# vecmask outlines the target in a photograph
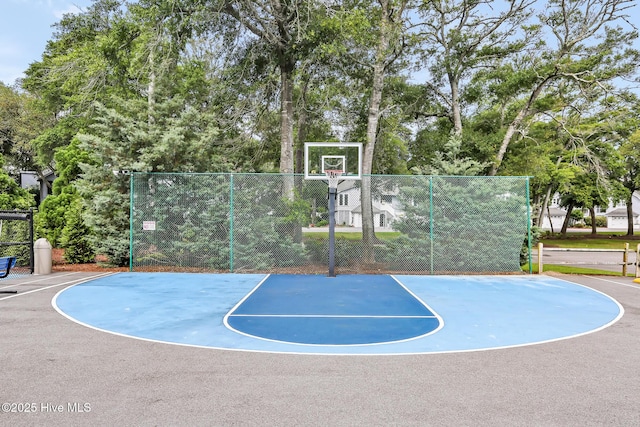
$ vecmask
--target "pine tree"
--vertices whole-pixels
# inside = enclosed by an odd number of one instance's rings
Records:
[[[65,226],[62,231],[60,239],[60,246],[65,249],[64,256],[65,260],[69,263],[74,264],[93,262],[95,258],[95,252],[88,238],[90,230],[85,224],[82,218],[82,205],[80,200],[76,199],[71,205],[65,216]]]

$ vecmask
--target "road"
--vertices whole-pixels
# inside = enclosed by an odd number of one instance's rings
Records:
[[[583,268],[589,268],[612,271],[622,272],[623,256],[623,252],[601,251],[558,251],[551,248],[543,248],[543,264],[565,265]],[[628,254],[628,258],[627,262],[633,264],[628,264],[627,269],[628,273],[632,273],[635,271],[636,253],[631,250]],[[533,254],[533,262],[538,263],[538,251],[534,247]]]

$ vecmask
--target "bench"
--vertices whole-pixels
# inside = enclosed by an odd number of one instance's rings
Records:
[[[3,278],[8,276],[10,272],[11,268],[15,267],[16,261],[16,257],[0,257],[0,278]]]

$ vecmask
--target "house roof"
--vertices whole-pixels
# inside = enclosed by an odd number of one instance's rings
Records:
[[[559,208],[551,207],[549,209],[548,207],[548,212],[544,212],[546,213],[550,216],[564,216],[568,213],[564,210]]]
[[[357,205],[354,209],[353,208],[351,212],[356,213],[360,213],[362,212],[361,205]],[[373,212],[374,214],[378,214],[382,212],[381,211],[375,204],[371,207],[373,207]]]
[[[374,202],[372,205],[373,211],[374,214],[385,213],[394,217],[396,216],[389,209],[381,208]],[[360,213],[362,212],[361,205],[359,205],[350,211],[353,213]]]
[[[622,207],[624,208],[618,208],[606,213],[605,216],[610,217],[627,217],[627,211],[626,207]],[[635,211],[633,211],[633,216],[636,217],[640,214]]]
[[[355,181],[353,180],[347,180],[340,182],[337,189],[338,193],[348,191],[355,187]]]

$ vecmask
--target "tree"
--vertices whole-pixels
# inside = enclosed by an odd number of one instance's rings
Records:
[[[625,167],[625,172],[622,179],[622,183],[627,191],[626,203],[627,211],[627,236],[633,236],[634,232],[633,194],[640,189],[640,130],[636,129],[620,146],[620,154],[624,157]]]
[[[485,169],[487,165],[468,157],[460,157],[462,140],[459,135],[453,133],[448,141],[444,146],[442,151],[437,151],[430,165],[424,168],[415,168],[414,171],[423,172],[427,174],[436,175],[463,176],[477,176]]]
[[[75,264],[93,262],[95,258],[95,252],[90,242],[90,230],[84,222],[82,218],[82,201],[77,197],[70,206],[65,215],[65,225],[62,231],[60,241],[60,247],[64,248],[64,258],[68,263]]]
[[[466,1],[445,0],[434,2],[422,2],[418,10],[418,17],[415,24],[420,42],[418,49],[419,59],[429,72],[429,77],[424,83],[428,90],[430,98],[437,101],[436,108],[430,115],[439,116],[446,115],[450,120],[454,135],[462,136],[464,103],[469,97],[463,84],[477,69],[489,67],[505,58],[509,57],[523,47],[526,35],[518,34],[522,26],[532,13],[530,9],[535,0],[497,1],[490,0]]]
[[[9,176],[4,170],[4,158],[0,153],[0,210],[24,210],[33,207],[34,203],[33,195],[26,190],[21,188],[14,179]]]
[[[616,78],[629,76],[635,73],[638,60],[638,52],[627,48],[638,32],[610,26],[625,20],[627,11],[634,3],[630,0],[551,0],[548,6],[539,16],[539,36],[531,39],[534,43],[519,59],[504,66],[505,73],[497,87],[511,98],[515,92],[522,97],[512,107],[504,135],[497,152],[494,163],[489,174],[496,175],[510,143],[518,132],[523,132],[528,127],[526,120],[553,107],[554,93],[548,89],[561,82],[572,85],[578,91],[605,84]],[[553,42],[545,42],[539,37],[545,34],[549,35]]]
[[[18,94],[10,88],[0,82],[0,155],[6,156],[10,154],[15,144],[17,122],[21,113],[22,106],[20,98]]]
[[[124,75],[122,64],[115,63],[104,53],[114,49],[113,44],[119,47],[120,58],[126,57],[129,43],[110,43],[114,39],[109,36],[122,18],[124,0],[95,0],[85,13],[67,14],[55,25],[56,31],[52,40],[48,42],[41,60],[31,64],[25,73],[26,77],[22,80],[22,87],[35,97],[39,108],[50,119],[48,125],[33,138],[32,144],[41,164],[53,167],[54,154],[57,149],[68,145],[77,132],[86,128],[90,122],[93,111],[92,104],[96,99],[106,100],[113,93],[124,94],[132,92],[130,84],[133,80]],[[125,32],[120,28],[119,36],[124,37]],[[127,36],[131,38],[133,34],[128,31]]]
[[[0,82],[0,154],[4,155],[10,172],[16,178],[19,171],[29,170],[38,172],[43,177],[42,170],[49,165],[45,162],[39,162],[39,156],[31,141],[54,122],[40,108],[38,99],[15,87],[8,87]]]
[[[379,135],[385,84],[385,78],[390,72],[394,64],[403,55],[407,36],[406,29],[409,0],[381,0],[374,2],[356,0],[340,3],[328,25],[341,28],[339,35],[329,47],[335,55],[340,55],[342,61],[349,62],[352,74],[365,81],[367,98],[365,143],[363,152],[362,167],[363,178],[361,184],[362,230],[364,257],[367,262],[374,262],[373,245],[376,241],[373,221],[372,191],[370,175],[373,169],[374,154]]]
[[[633,194],[640,189],[640,130],[637,128],[640,120],[640,101],[636,95],[632,93],[625,93],[622,101],[615,108],[614,112],[610,117],[610,121],[613,125],[611,131],[614,140],[614,144],[618,149],[618,153],[622,158],[623,170],[620,174],[620,180],[626,191],[624,195],[627,211],[627,235],[632,236],[634,232]]]
[[[91,154],[91,162],[80,164],[84,178],[76,182],[75,186],[85,201],[84,219],[92,231],[92,243],[97,252],[108,255],[111,262],[117,265],[126,265],[129,260],[129,182],[126,176],[114,176],[113,171],[124,170],[144,172],[158,172],[162,171],[183,172],[226,171],[229,167],[224,151],[216,144],[217,126],[214,115],[187,106],[177,97],[169,101],[159,102],[153,108],[153,120],[148,120],[148,103],[144,100],[119,102],[121,111],[96,104],[96,122],[91,128],[91,133],[79,134],[80,148]]]
[[[257,39],[252,40],[248,37],[245,41],[252,50],[257,50],[262,53],[266,52],[272,56],[280,72],[280,164],[279,169],[281,173],[290,174],[294,173],[294,110],[293,106],[294,78],[298,63],[317,44],[312,29],[315,20],[322,19],[318,15],[323,8],[308,0],[298,0],[283,2],[275,0],[222,0],[219,5],[221,12],[231,17]],[[283,192],[288,197],[293,197],[293,180],[286,180]],[[218,2],[214,1],[214,8]]]
[[[47,238],[53,247],[59,247],[64,229],[67,225],[68,218],[67,213],[74,203],[81,200],[73,184],[81,174],[80,164],[91,164],[91,158],[88,152],[80,149],[78,139],[74,138],[68,146],[57,149],[54,158],[56,166],[56,178],[52,186],[52,192],[40,205],[34,221],[37,234]]]

